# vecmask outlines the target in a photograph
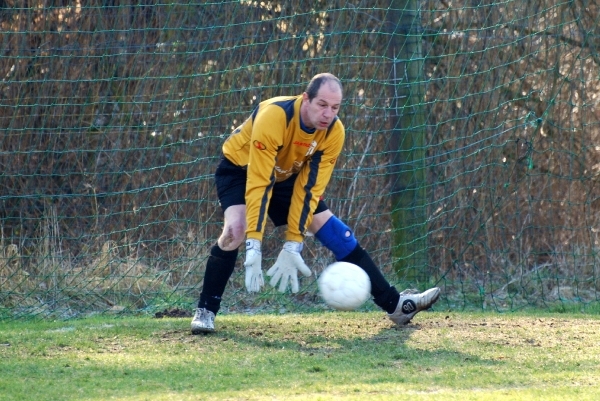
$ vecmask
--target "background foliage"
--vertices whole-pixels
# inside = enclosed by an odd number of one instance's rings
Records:
[[[302,7],[279,1],[206,1],[100,0],[80,1],[0,1],[0,199],[1,235],[0,292],[1,316],[52,315],[67,317],[95,311],[152,309],[193,304],[201,287],[206,255],[219,234],[222,215],[211,178],[224,139],[232,128],[243,121],[259,101],[275,95],[300,94],[313,74],[329,70],[344,80],[345,103],[340,115],[347,129],[347,143],[326,197],[330,207],[350,225],[392,282],[422,287],[435,284],[444,288],[444,304],[450,308],[478,307],[511,310],[526,306],[587,305],[598,301],[598,199],[599,149],[599,10],[596,2],[543,0],[525,1],[304,1]],[[422,54],[403,62],[422,61],[423,102],[426,170],[427,217],[426,261],[415,266],[424,280],[416,284],[394,271],[392,204],[390,198],[396,149],[389,144],[394,132],[410,129],[393,124],[391,105],[403,78],[391,46],[397,43],[398,16],[411,4],[417,5],[420,27],[409,32],[422,43]],[[255,298],[244,295],[243,281],[236,274],[225,298],[229,310],[263,307],[287,310],[317,305],[315,278],[304,280],[301,294],[280,296],[270,289]],[[334,259],[310,237],[303,255],[317,273]],[[281,243],[281,232],[268,227],[265,256],[272,259]]]

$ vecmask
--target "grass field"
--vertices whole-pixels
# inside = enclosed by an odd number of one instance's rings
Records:
[[[600,316],[559,314],[478,314],[447,312],[422,312],[407,327],[397,329],[380,313],[324,313],[289,315],[224,315],[217,318],[217,333],[192,337],[189,330],[190,318],[117,317],[103,316],[78,320],[5,322],[0,325],[0,400],[371,400],[600,400]]]

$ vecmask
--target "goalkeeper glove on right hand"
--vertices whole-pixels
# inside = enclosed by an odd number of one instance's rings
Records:
[[[246,239],[246,256],[244,264],[245,270],[245,284],[248,292],[258,292],[264,284],[261,263],[262,256],[260,248],[261,246],[261,241],[254,239]]]

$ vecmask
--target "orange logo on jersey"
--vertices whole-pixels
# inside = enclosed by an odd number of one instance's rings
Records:
[[[257,140],[256,139],[253,143],[254,147],[260,150],[265,150],[268,148],[264,144]]]
[[[309,147],[311,146],[311,143],[309,143],[298,141],[294,141],[293,144],[298,146]]]

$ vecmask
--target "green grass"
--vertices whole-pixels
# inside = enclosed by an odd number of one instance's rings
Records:
[[[295,315],[224,315],[217,318],[217,333],[192,337],[189,330],[190,319],[154,319],[150,317],[99,317],[67,321],[35,321],[2,323],[0,327],[0,400],[264,400],[385,400],[389,399],[428,400],[600,400],[600,316],[522,313],[518,314],[421,313],[405,328],[397,329],[380,313],[361,313],[322,313]]]

